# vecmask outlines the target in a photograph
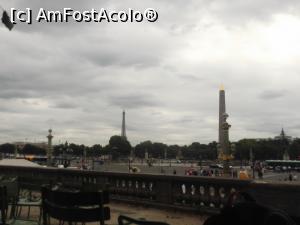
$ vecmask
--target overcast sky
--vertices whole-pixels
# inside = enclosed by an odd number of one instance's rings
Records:
[[[228,122],[233,126],[230,130],[230,139],[234,141],[244,138],[266,138],[278,135],[282,127],[291,137],[300,136],[300,2],[296,0],[217,0],[181,0],[83,1],[3,0],[0,4],[9,11],[11,7],[19,9],[31,8],[34,12],[42,7],[49,10],[60,10],[67,7],[79,10],[85,10],[105,8],[118,10],[155,8],[160,18],[155,22],[129,23],[49,23],[17,24],[12,31],[8,31],[1,23],[0,30],[0,142],[25,141],[45,141],[48,129],[53,128],[54,144],[65,141],[90,145],[98,143],[106,146],[111,135],[120,135],[122,110],[126,110],[127,137],[133,145],[146,140],[171,144],[189,144],[196,141],[202,143],[217,141],[218,135],[218,91],[221,83],[225,85]]]

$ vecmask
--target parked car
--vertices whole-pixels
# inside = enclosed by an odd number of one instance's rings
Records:
[[[281,172],[282,170],[280,166],[276,166],[274,169],[275,172]]]
[[[212,164],[208,166],[210,167],[208,168],[215,169],[223,169],[223,165],[219,164]]]

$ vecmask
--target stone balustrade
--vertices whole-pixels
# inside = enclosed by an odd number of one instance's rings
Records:
[[[259,202],[280,208],[295,216],[300,215],[300,185],[259,183],[256,183],[250,180],[244,180],[208,177],[160,175],[142,174],[89,171],[70,169],[51,168],[43,167],[36,167],[0,166],[0,175],[13,176],[18,176],[21,183],[31,183],[37,186],[44,184],[52,184],[58,182],[82,185],[97,185],[102,188],[108,187],[111,194],[111,199],[121,201],[146,204],[158,207],[166,207],[179,209],[192,210],[199,212],[208,213],[218,212],[226,204],[229,194],[235,191],[250,191]]]

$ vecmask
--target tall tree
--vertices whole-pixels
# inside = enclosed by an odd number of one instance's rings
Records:
[[[149,141],[145,141],[140,143],[135,146],[135,156],[140,158],[144,158],[145,156],[145,152],[147,151],[149,152],[147,153],[152,152],[153,146],[152,142],[148,140]]]
[[[300,139],[298,138],[294,140],[291,144],[288,152],[289,152],[290,159],[296,160],[300,160]]]
[[[103,149],[101,145],[100,144],[97,144],[93,145],[90,149],[89,147],[87,155],[89,156],[98,157],[102,155],[103,155]]]
[[[159,158],[163,159],[164,157],[164,153],[167,148],[167,145],[166,145],[162,143],[153,143],[153,147],[149,152],[150,155],[151,153],[152,157],[157,158]]]
[[[46,149],[40,147],[35,145],[30,144],[26,144],[21,151],[22,154],[26,154],[39,155],[45,155],[46,153]]]
[[[234,154],[234,158],[240,160],[249,160],[250,158],[250,149],[251,149],[257,153],[257,141],[254,139],[240,139],[236,144],[236,150]],[[259,155],[254,156],[257,158]]]
[[[14,154],[15,152],[15,145],[9,143],[5,143],[5,144],[0,145],[0,152],[3,153]]]
[[[125,139],[120,136],[116,135],[114,136],[112,136],[109,141],[109,148],[112,155],[114,159],[121,157],[128,157],[131,151],[131,145],[128,140]]]

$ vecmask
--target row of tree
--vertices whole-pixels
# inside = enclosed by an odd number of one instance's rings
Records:
[[[97,144],[89,147],[84,145],[78,145],[73,143],[69,144],[67,143],[54,146],[53,150],[53,154],[57,156],[66,154],[76,156],[98,157],[104,155],[111,155],[113,159],[126,158],[133,154],[136,157],[141,158],[145,158],[145,156],[156,158],[173,158],[202,160],[213,160],[217,159],[217,150],[218,146],[216,142],[212,142],[208,144],[202,144],[195,142],[190,145],[178,146],[180,145],[165,145],[167,144],[148,141],[141,142],[134,147],[131,146],[130,142],[120,136],[112,136],[109,141],[108,145],[104,146]],[[291,159],[299,159],[300,153],[300,139],[296,139],[291,142],[285,140],[278,140],[270,139],[266,140],[246,139],[242,139],[235,143],[235,148],[234,157],[238,160],[249,160],[252,151],[254,159],[258,160],[275,159],[282,159],[285,152],[288,152]],[[16,148],[15,145],[7,143],[0,145],[0,152],[14,154],[16,150],[19,154],[23,154],[46,155],[46,149],[35,145],[27,144],[22,148]]]
[[[236,143],[236,147],[235,158],[238,159],[250,159],[250,151],[252,150],[255,159],[265,160],[268,159],[283,159],[283,156],[286,152],[292,160],[300,159],[300,139],[296,139],[292,141],[288,141],[287,139],[278,139],[280,140],[272,139],[264,140],[246,139],[242,139]]]

